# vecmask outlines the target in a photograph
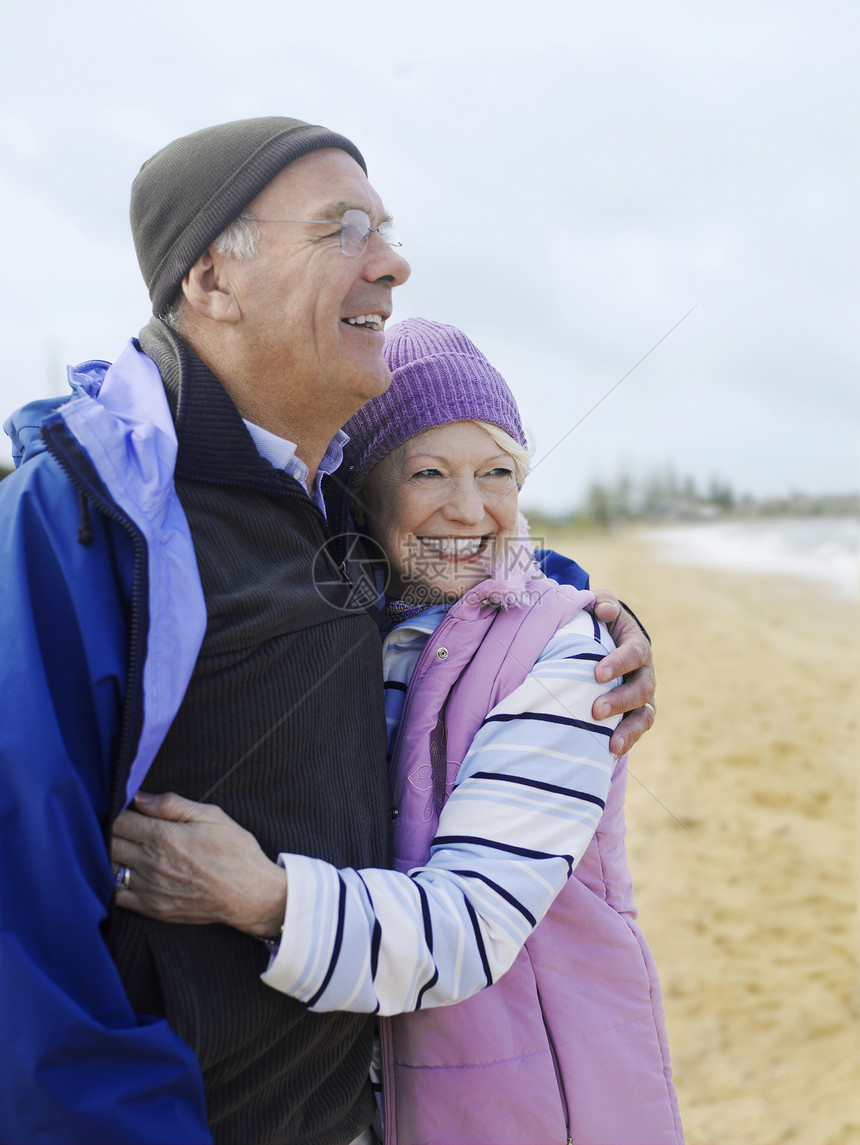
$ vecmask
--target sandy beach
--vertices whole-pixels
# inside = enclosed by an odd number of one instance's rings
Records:
[[[776,576],[756,576],[660,563],[653,546],[632,533],[612,536],[552,531],[547,540],[590,570],[593,585],[611,587],[637,611],[653,637],[658,675],[658,722],[631,756],[628,813],[629,852],[642,923],[661,972],[676,1082],[689,1145],[850,1145],[860,1140],[860,983],[858,979],[857,721],[860,672],[857,605],[825,595],[811,582]]]

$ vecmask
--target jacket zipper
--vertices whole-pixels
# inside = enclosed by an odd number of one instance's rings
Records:
[[[572,1145],[570,1114],[569,1106],[562,1073],[554,1040],[545,1013],[542,996],[535,980],[536,995],[537,997],[548,1045],[551,1053],[559,1095],[563,1111],[567,1138],[566,1145]]]
[[[379,1020],[380,1046],[382,1069],[382,1098],[384,1118],[384,1145],[397,1145],[397,1132],[396,1089],[394,1079],[393,1049],[389,1024],[385,1018]],[[415,681],[426,663],[430,658],[436,643],[435,638],[450,624],[447,614],[437,627],[430,633],[412,672],[411,680]],[[406,721],[406,717],[411,705],[415,690],[410,684],[400,719],[397,735],[391,753],[391,769],[394,776],[394,766]]]
[[[411,708],[415,691],[414,683],[418,681],[427,661],[431,660],[431,653],[435,655],[434,649],[436,638],[443,633],[445,628],[451,626],[449,613],[429,635],[412,672],[404,706],[402,710],[396,738],[391,751],[391,761],[392,769],[397,755],[406,721],[406,717]]]
[[[74,444],[74,440],[64,426],[47,424],[40,431],[47,450],[60,466],[74,488],[85,495],[103,515],[117,524],[130,538],[134,552],[134,570],[131,595],[131,617],[128,632],[128,672],[116,764],[112,771],[106,822],[104,826],[106,844],[109,848],[112,825],[124,802],[125,785],[131,765],[132,747],[132,729],[137,721],[133,719],[142,709],[141,696],[143,665],[143,643],[141,637],[145,579],[145,560],[146,544],[140,531],[130,518],[102,493],[101,481],[97,486],[91,477],[87,479],[80,464],[75,462],[75,453],[86,459],[84,451]]]

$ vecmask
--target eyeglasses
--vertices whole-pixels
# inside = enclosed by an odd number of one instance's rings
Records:
[[[391,237],[391,223],[387,220],[376,227],[372,227],[367,213],[360,209],[347,209],[340,220],[324,220],[318,219],[298,220],[257,218],[253,216],[240,215],[239,218],[247,221],[266,222],[319,224],[338,227],[340,249],[343,254],[349,257],[358,257],[364,252],[371,233],[375,231],[392,247],[401,247],[401,243]]]

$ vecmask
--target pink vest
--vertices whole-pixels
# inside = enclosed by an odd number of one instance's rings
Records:
[[[632,884],[624,852],[626,756],[616,765],[604,815],[580,864],[507,973],[491,987],[457,1005],[381,1019],[387,1145],[566,1145],[678,1145],[683,1139],[670,1066],[659,983],[651,954],[636,923]],[[594,598],[538,576],[504,608],[492,603],[505,588],[487,581],[458,602],[427,642],[410,684],[394,758],[396,820],[394,838],[396,867],[405,871],[426,861],[442,807],[474,735],[488,711],[523,681],[554,632]]]

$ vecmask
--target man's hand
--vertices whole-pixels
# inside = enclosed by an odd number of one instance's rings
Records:
[[[268,859],[254,837],[217,806],[193,802],[175,794],[152,795],[139,793],[131,809],[120,815],[114,826],[111,857],[115,868],[129,868],[128,885],[117,887],[117,905],[165,921],[201,924],[220,922],[259,937],[278,937],[283,924],[286,902],[286,871]]]
[[[630,749],[642,735],[652,727],[655,716],[654,700],[656,683],[651,646],[642,629],[632,616],[624,610],[617,598],[605,590],[594,590],[595,600],[594,613],[606,624],[617,646],[615,650],[597,664],[594,675],[598,681],[605,684],[623,675],[624,683],[595,701],[591,712],[596,720],[616,714],[627,713],[610,738],[610,750],[617,756]]]

